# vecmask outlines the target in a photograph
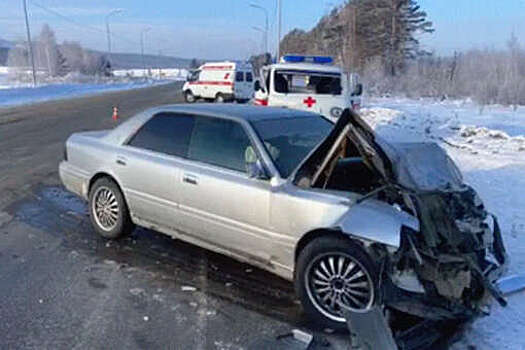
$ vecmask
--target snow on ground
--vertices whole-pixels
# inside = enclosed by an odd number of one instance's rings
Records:
[[[370,107],[362,110],[363,116],[379,134],[389,141],[434,141],[440,144],[456,162],[463,173],[465,180],[477,190],[489,210],[496,214],[499,219],[504,239],[511,261],[509,274],[523,273],[525,269],[525,107],[520,107],[517,111],[501,106],[490,106],[485,108],[480,115],[480,107],[469,101],[455,102],[435,102],[428,100],[418,100],[384,98],[367,101]],[[509,305],[503,309],[495,302],[490,316],[476,321],[473,326],[453,349],[465,349],[470,345],[479,350],[502,349],[525,349],[525,339],[522,334],[525,329],[525,292],[508,296]]]
[[[143,79],[143,69],[136,69],[115,71],[116,78],[95,81],[94,77],[88,77],[77,74],[71,74],[66,77],[62,81],[40,84],[34,89],[30,83],[15,82],[8,80],[8,67],[0,67],[0,108],[10,106],[60,99],[76,97],[97,94],[112,91],[133,89],[147,87],[152,85],[168,83],[175,80],[184,80],[188,72],[184,69],[165,69],[161,70],[159,75],[159,70],[151,70],[151,76],[147,79]]]
[[[154,69],[147,69],[149,70],[139,69],[113,70],[113,74],[118,77],[143,77],[146,75],[151,77],[155,79],[171,79],[180,81],[185,80],[188,74],[189,73],[187,69],[172,68]]]

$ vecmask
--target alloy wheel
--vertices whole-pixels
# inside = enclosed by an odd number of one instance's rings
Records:
[[[110,231],[114,229],[117,225],[120,213],[119,204],[117,199],[115,195],[111,189],[103,186],[98,188],[94,194],[93,197],[92,209],[94,216],[96,222],[100,228],[106,231]]]
[[[373,305],[374,299],[374,285],[371,276],[361,263],[351,256],[343,253],[336,252],[325,254],[318,256],[308,264],[306,271],[305,282],[308,295],[314,306],[320,313],[333,320],[339,322],[346,322],[341,313],[341,306],[355,312],[361,312],[368,309]]]

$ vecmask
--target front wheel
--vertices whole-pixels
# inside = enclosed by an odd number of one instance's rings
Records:
[[[196,102],[196,98],[194,94],[193,94],[191,90],[188,90],[184,93],[185,97],[185,101],[188,103],[192,103]]]
[[[89,209],[91,222],[95,230],[104,238],[115,239],[133,232],[134,226],[130,217],[127,205],[119,188],[114,181],[105,177],[97,180],[93,185],[90,191],[89,198]]]
[[[357,245],[343,237],[326,236],[318,238],[309,243],[301,252],[298,258],[296,269],[295,282],[296,292],[308,316],[319,325],[337,330],[346,329],[346,322],[341,312],[341,306],[355,312],[361,312],[370,308],[374,305],[377,295],[377,281],[374,265],[366,252]]]

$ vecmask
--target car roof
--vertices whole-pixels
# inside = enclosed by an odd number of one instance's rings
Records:
[[[273,120],[291,118],[299,118],[316,116],[321,117],[319,114],[298,110],[281,107],[272,107],[237,104],[221,104],[204,103],[200,104],[177,104],[160,106],[150,110],[150,114],[156,114],[162,112],[184,113],[226,118],[232,119],[243,120],[250,122],[265,120]]]

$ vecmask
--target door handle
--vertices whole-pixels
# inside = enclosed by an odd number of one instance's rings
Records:
[[[117,156],[116,163],[120,165],[125,166],[126,164],[126,158],[121,156]]]
[[[194,185],[197,185],[198,183],[197,179],[198,180],[197,176],[190,174],[184,174],[183,177],[183,182]]]

